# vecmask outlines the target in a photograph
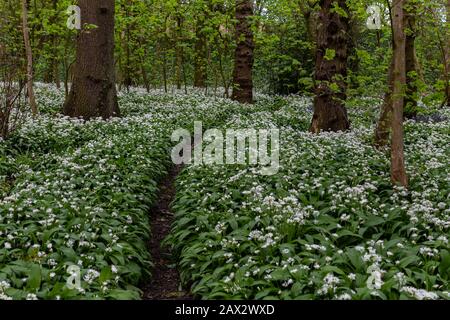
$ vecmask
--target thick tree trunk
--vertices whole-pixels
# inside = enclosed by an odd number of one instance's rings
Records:
[[[236,0],[236,18],[238,22],[236,28],[237,47],[235,54],[235,63],[233,77],[233,88],[232,99],[242,103],[253,103],[253,79],[252,75],[254,58],[254,44],[253,33],[251,27],[251,23],[249,19],[253,14],[253,1],[249,0]]]
[[[28,20],[28,13],[27,2],[26,0],[22,0],[21,5],[22,3],[22,24],[24,43],[25,48],[26,52],[27,64],[27,91],[29,103],[33,114],[35,117],[38,113],[38,109],[37,104],[35,98],[33,84],[33,60],[32,51],[29,33]]]
[[[406,0],[406,5],[405,10],[404,21],[406,36],[405,56],[406,58],[406,67],[407,83],[404,109],[406,118],[413,118],[417,115],[418,101],[418,91],[417,84],[418,72],[416,50],[415,46],[416,32],[416,5],[410,1]]]
[[[115,83],[114,54],[114,23],[115,5],[114,0],[99,0],[95,1],[87,0],[79,0],[79,5],[81,9],[81,13],[82,25],[91,24],[98,26],[94,29],[81,31],[77,39],[77,43],[76,64],[74,70],[74,79],[70,93],[64,108],[64,113],[69,116],[90,119],[94,117],[99,117],[108,118],[120,115],[117,99],[117,95]]]
[[[314,133],[318,133],[322,131],[345,131],[350,128],[350,124],[345,106],[348,51],[348,35],[349,29],[348,8],[345,0],[321,0],[320,5],[321,9],[319,15],[319,28],[317,38],[315,85],[314,115],[312,121],[310,131]],[[347,17],[342,16],[333,10],[334,5],[339,5],[339,7],[347,13]]]
[[[400,185],[405,187],[409,186],[405,168],[404,149],[403,113],[404,105],[404,92],[406,84],[406,65],[405,56],[406,40],[404,20],[404,8],[405,0],[398,0],[394,2],[393,13],[394,39],[395,44],[394,57],[394,80],[393,103],[392,137],[391,152],[391,179],[393,184]]]

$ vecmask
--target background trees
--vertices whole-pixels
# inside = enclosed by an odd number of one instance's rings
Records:
[[[26,76],[26,85],[28,98],[30,106],[32,110],[33,115],[36,115],[38,111],[34,93],[33,84],[33,58],[29,32],[28,21],[28,14],[27,1],[25,0],[21,0],[22,12],[22,27],[23,33],[24,43],[26,54],[26,61],[27,59],[26,66],[27,64],[26,71],[27,69]]]
[[[317,88],[316,76],[329,79],[342,74],[344,79],[334,81],[332,87],[338,86],[341,95],[345,92],[350,101],[356,97],[364,96],[381,97],[387,88],[386,76],[390,67],[393,46],[388,2],[379,0],[368,1],[352,0],[338,6],[340,1],[256,0],[247,2],[255,7],[249,30],[253,31],[254,46],[253,82],[256,88],[268,93],[285,94],[296,93],[313,95]],[[151,88],[162,88],[167,91],[195,86],[207,92],[224,88],[223,95],[228,96],[233,83],[237,37],[236,0],[213,1],[199,0],[116,0],[115,48],[114,53],[117,84],[124,87],[135,85]],[[417,101],[447,103],[449,94],[448,68],[448,0],[417,1],[410,2],[407,17],[407,46],[409,54],[407,75],[410,97],[406,109],[407,115],[413,117],[422,106],[415,107]],[[68,0],[55,1],[31,0],[27,2],[30,32],[30,43],[34,60],[33,68],[35,81],[63,83],[68,91],[73,76],[75,56],[75,32],[66,28],[67,6],[74,4]],[[0,5],[1,14],[9,17],[1,32],[10,34],[17,42],[9,42],[7,47],[17,51],[25,66],[26,58],[22,35],[11,29],[22,18],[20,1],[5,0]],[[347,38],[341,53],[347,50],[347,59],[343,59],[338,52],[334,52],[336,59],[331,59],[334,48],[317,40],[324,39],[319,16],[324,17],[322,9],[326,7],[331,18],[342,24],[337,28],[348,28],[347,32],[337,32]],[[382,25],[380,30],[369,30],[366,26],[368,5],[379,5],[382,10]],[[326,76],[320,69],[336,63],[346,60],[349,65]],[[316,53],[325,54],[329,50],[323,65],[316,63]],[[346,69],[347,75],[341,73]]]
[[[229,97],[233,88],[233,98],[242,102],[252,102],[252,86],[260,91],[273,94],[300,94],[314,97],[315,112],[311,126],[311,132],[347,130],[350,126],[345,107],[364,97],[379,99],[384,96],[384,103],[378,123],[375,141],[378,146],[387,146],[392,129],[393,96],[395,71],[392,14],[395,1],[329,0],[257,0],[253,1],[219,0],[111,0],[109,5],[115,4],[115,25],[108,24],[88,10],[84,22],[98,24],[79,33],[66,28],[67,6],[74,4],[68,0],[55,1],[31,0],[21,2],[7,0],[0,3],[1,27],[2,79],[16,84],[15,93],[26,83],[30,93],[30,79],[64,85],[67,97],[65,114],[89,117],[100,115],[106,117],[119,114],[114,96],[114,79],[119,88],[142,86],[147,89],[162,89],[167,92],[177,89],[187,91],[191,87]],[[406,79],[404,116],[410,118],[427,111],[424,106],[437,105],[448,106],[450,98],[449,57],[449,0],[408,0],[404,7]],[[366,27],[368,5],[378,5],[381,10],[381,29],[372,30]],[[25,22],[29,25],[29,33],[15,28]],[[33,111],[36,112],[32,99],[32,94],[28,94]],[[24,72],[8,72],[13,67]],[[90,110],[80,110],[90,104]]]

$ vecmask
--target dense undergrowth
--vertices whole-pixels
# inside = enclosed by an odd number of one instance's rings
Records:
[[[450,299],[450,253],[448,244],[450,221],[449,149],[450,123],[448,119],[438,123],[423,123],[411,121],[406,124],[406,155],[411,186],[409,190],[391,187],[388,152],[374,150],[371,144],[375,114],[373,107],[352,109],[353,131],[348,133],[326,133],[316,136],[306,133],[311,114],[309,101],[293,97],[277,105],[277,100],[268,101],[234,116],[224,127],[281,128],[281,168],[278,174],[271,176],[261,176],[255,168],[240,166],[190,166],[179,176],[177,199],[174,206],[177,218],[169,241],[179,255],[183,281],[192,285],[195,295],[208,299]]]
[[[450,255],[448,243],[450,219],[449,178],[449,153],[450,115],[448,111],[440,111],[443,117],[437,122],[406,122],[406,154],[411,185],[409,190],[393,189],[389,180],[389,158],[387,152],[375,150],[370,143],[377,114],[377,100],[362,99],[351,108],[352,132],[313,136],[307,132],[312,111],[310,99],[299,97],[271,97],[258,94],[256,106],[243,106],[224,99],[196,92],[191,94],[133,91],[119,94],[122,119],[83,121],[61,117],[58,112],[63,102],[63,94],[52,87],[40,85],[37,98],[42,113],[35,121],[29,120],[7,140],[0,143],[0,299],[139,299],[138,283],[150,275],[151,259],[146,248],[150,233],[148,214],[156,195],[158,181],[164,177],[170,164],[171,134],[177,128],[193,129],[194,121],[202,121],[204,128],[279,128],[281,132],[281,166],[277,175],[261,176],[256,167],[222,165],[218,166],[187,166],[178,178],[176,200],[173,206],[177,218],[167,244],[173,246],[179,262],[183,282],[200,298],[299,299],[348,299],[449,298]],[[78,265],[81,272],[81,289],[68,289],[69,265]]]
[[[137,286],[140,280],[148,276],[151,265],[147,244],[150,234],[148,219],[149,210],[155,199],[158,181],[163,178],[170,164],[171,132],[181,126],[192,126],[193,116],[206,122],[219,121],[229,103],[221,99],[195,97],[144,95],[137,92],[121,95],[120,102],[125,117],[108,121],[99,119],[86,122],[56,115],[63,101],[63,95],[52,87],[42,86],[39,93],[39,99],[42,115],[38,118],[27,122],[5,142],[1,143],[0,171],[2,190],[0,205],[0,297],[4,299],[19,299],[52,298],[63,299],[86,298],[138,299],[140,295]],[[81,288],[69,289],[66,285],[70,275],[67,268],[71,265],[78,265],[81,272]]]

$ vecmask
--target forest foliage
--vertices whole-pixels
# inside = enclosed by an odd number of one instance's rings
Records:
[[[236,22],[234,14],[234,1],[200,0],[191,1],[173,0],[117,0],[115,24],[117,82],[120,87],[135,85],[169,90],[173,86],[180,88],[193,85],[196,77],[204,77],[205,90],[213,91],[220,87],[231,88],[236,39],[234,33]],[[252,21],[255,43],[254,81],[256,88],[267,93],[287,94],[292,93],[312,94],[319,1],[291,0],[256,0]],[[349,96],[378,96],[383,94],[387,85],[386,79],[391,60],[392,46],[392,33],[388,6],[386,1],[348,0],[350,26],[349,33],[351,45],[349,60]],[[28,5],[30,35],[34,58],[35,80],[60,84],[69,83],[75,58],[75,39],[77,31],[68,29],[66,25],[71,13],[66,10],[75,2],[67,0],[55,1],[29,0]],[[446,0],[413,0],[417,8],[416,49],[419,68],[415,76],[421,97],[426,101],[444,101],[445,78],[443,53],[448,42],[448,25],[446,21]],[[19,1],[6,0],[0,4],[1,40],[0,55],[13,61],[1,67],[17,67],[25,64],[21,25],[21,10]],[[367,9],[369,5],[379,5],[382,11],[382,29],[375,30],[369,29],[366,24],[371,15]]]

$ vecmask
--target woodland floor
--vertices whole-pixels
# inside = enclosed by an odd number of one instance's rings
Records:
[[[0,299],[24,299],[189,300],[194,299],[233,300],[390,299],[450,299],[450,252],[449,151],[450,111],[431,105],[418,119],[405,122],[405,154],[410,186],[408,190],[391,186],[389,150],[378,150],[372,146],[374,125],[378,119],[380,100],[375,98],[358,99],[347,105],[353,128],[350,132],[313,135],[308,132],[312,115],[312,99],[300,96],[278,97],[257,94],[255,106],[241,105],[225,99],[207,96],[199,91],[191,94],[163,94],[159,91],[137,90],[120,94],[122,118],[109,121],[95,120],[87,122],[61,117],[58,113],[65,98],[64,92],[48,85],[39,85],[36,90],[41,113],[37,119],[30,118],[5,141],[0,141]],[[194,134],[197,120],[206,128],[216,128],[224,134],[230,129],[279,129],[280,136],[278,172],[272,175],[261,175],[261,165],[189,165],[167,169],[172,162],[168,153],[174,147],[170,137],[181,127]],[[67,289],[68,267],[76,264],[80,269],[81,288]],[[192,140],[202,142],[203,135]]]
[[[175,186],[175,180],[181,170],[182,166],[173,166],[165,179],[163,179],[159,187],[159,192],[157,201],[151,211],[151,216],[152,236],[148,245],[152,259],[154,264],[152,270],[152,278],[150,282],[143,287],[143,299],[148,300],[191,300],[192,298],[189,294],[181,289],[180,279],[172,253],[170,248],[162,245],[163,240],[169,235],[174,218],[170,206],[175,196],[176,191]]]

